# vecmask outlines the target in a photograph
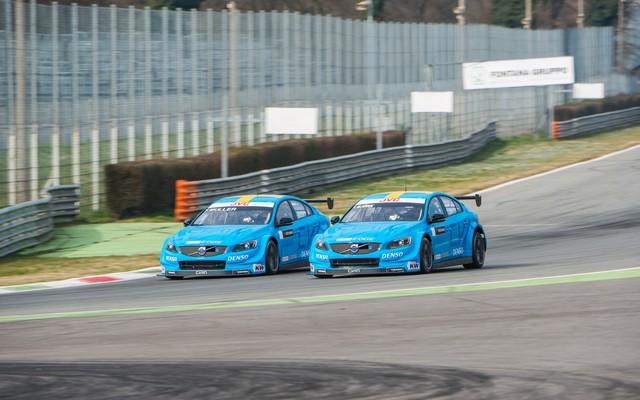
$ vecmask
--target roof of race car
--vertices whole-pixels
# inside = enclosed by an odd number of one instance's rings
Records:
[[[383,202],[404,201],[411,202],[411,200],[421,200],[420,202],[424,203],[425,199],[429,197],[433,192],[420,191],[410,192],[403,192],[399,191],[397,192],[392,192],[375,194],[369,195],[365,197],[358,201],[358,203],[367,202]]]
[[[222,198],[217,200],[210,205],[215,207],[222,206],[261,206],[268,205],[272,207],[277,201],[286,196],[280,195],[237,195],[239,196],[234,196]]]

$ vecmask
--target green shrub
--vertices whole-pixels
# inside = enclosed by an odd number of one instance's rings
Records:
[[[150,160],[113,164],[105,166],[106,204],[112,217],[119,219],[171,211],[175,204],[175,181],[180,180],[194,181],[219,178],[221,174],[221,156],[219,151],[212,154],[189,158],[170,160]],[[276,142],[270,142],[255,146],[229,149],[228,166],[230,176],[241,175],[261,170],[293,165],[307,161],[329,158],[376,149],[376,137],[374,133],[356,135],[289,140]],[[390,131],[383,134],[383,147],[401,146],[405,144],[405,132]]]
[[[579,102],[560,105],[554,107],[554,119],[557,121],[565,121],[596,114],[627,109],[636,107],[640,107],[640,94],[623,94],[598,100],[587,100]]]

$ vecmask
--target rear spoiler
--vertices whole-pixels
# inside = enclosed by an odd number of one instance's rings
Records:
[[[481,202],[482,200],[481,195],[477,194],[469,196],[455,196],[456,199],[461,200],[475,200],[476,205],[479,207],[481,206]]]
[[[329,197],[327,197],[327,198],[323,200],[319,199],[313,199],[309,200],[305,199],[306,202],[311,203],[326,203],[328,208],[329,209],[333,209],[334,203],[334,199]]]

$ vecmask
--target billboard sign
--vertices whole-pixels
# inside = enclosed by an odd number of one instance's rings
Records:
[[[570,84],[574,84],[574,60],[572,56],[562,57],[541,58],[468,63],[462,64],[463,82],[463,88],[467,90],[500,88]]]

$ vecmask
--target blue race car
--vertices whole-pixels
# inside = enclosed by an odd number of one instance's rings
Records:
[[[367,196],[355,203],[341,218],[333,217],[331,221],[334,225],[314,238],[310,256],[310,273],[321,279],[336,275],[409,273],[416,272],[429,273],[435,268],[462,264],[465,268],[481,268],[484,262],[487,243],[483,227],[479,223],[477,215],[459,201],[473,199],[479,207],[482,199],[479,195],[455,197],[441,192],[393,192]]]
[[[329,209],[333,208],[333,199],[319,200],[304,200],[290,196],[268,195],[251,195],[228,197],[216,201],[198,214],[195,218],[184,221],[184,228],[171,237],[165,240],[160,258],[162,269],[162,275],[170,279],[181,279],[186,276],[244,275],[275,274],[281,269],[307,266],[310,246],[312,238],[329,227],[329,218],[310,205],[311,202],[326,202]]]

